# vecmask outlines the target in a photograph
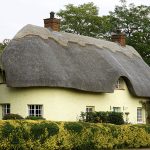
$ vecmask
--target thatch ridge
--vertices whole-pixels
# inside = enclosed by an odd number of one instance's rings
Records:
[[[19,39],[24,37],[27,36],[33,35],[38,36],[44,39],[49,39],[49,38],[54,40],[60,44],[60,45],[64,46],[68,46],[68,43],[71,42],[77,43],[81,46],[90,45],[94,45],[98,47],[99,48],[105,48],[109,49],[109,50],[114,52],[119,51],[125,54],[130,57],[132,57],[132,55],[137,55],[135,56],[141,57],[134,48],[128,45],[125,46],[127,47],[122,47],[116,43],[104,40],[105,39],[96,39],[91,37],[78,35],[70,33],[62,32],[60,32],[52,31],[47,28],[39,27],[40,26],[31,25],[29,24],[24,27],[15,35],[14,39]]]

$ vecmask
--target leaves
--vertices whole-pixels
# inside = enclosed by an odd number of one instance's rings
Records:
[[[109,30],[109,26],[107,26],[107,25],[109,21],[109,17],[107,16],[102,17],[98,16],[98,7],[95,6],[94,3],[90,2],[92,3],[82,4],[84,5],[75,6],[72,4],[66,5],[66,10],[61,10],[56,14],[61,17],[62,22],[61,23],[61,30],[66,32],[78,34],[88,36],[95,37],[100,38],[98,37],[102,37],[103,33],[107,32]]]
[[[110,12],[110,14],[112,25],[112,30],[120,29],[127,34],[127,44],[131,45],[132,46],[138,51],[145,61],[146,63],[150,65],[150,14],[150,6],[143,6],[145,5],[135,6],[134,4],[130,4],[129,6],[126,5],[126,1],[125,0],[121,1],[122,6],[116,6],[114,12]]]
[[[5,45],[1,43],[0,44],[0,55],[5,47]]]
[[[61,30],[67,32],[72,33],[99,38],[104,38],[110,40],[111,38],[111,32],[120,29],[127,34],[127,44],[132,46],[138,51],[145,61],[146,63],[150,65],[150,11],[150,6],[146,6],[142,5],[140,6],[136,6],[132,3],[128,6],[127,7],[126,0],[120,0],[121,4],[121,6],[116,6],[113,12],[110,12],[110,15],[104,16],[98,16],[98,7],[93,4],[95,3],[89,3],[77,6],[75,6],[71,4],[65,6],[65,10],[61,10],[56,14],[61,17],[62,22],[61,23]]]
[[[2,52],[5,47],[9,44],[10,40],[11,39],[4,39],[2,43],[0,43],[0,56]]]
[[[0,121],[0,139],[1,143],[0,145],[0,149],[4,149],[10,150],[14,149],[21,150],[27,149],[38,150],[46,150],[44,149],[51,150],[84,150],[89,149],[93,150],[108,149],[121,149],[142,148],[146,148],[150,147],[150,133],[149,135],[150,126],[148,125],[118,125],[94,123],[72,122],[60,122],[58,125],[56,122],[44,121],[35,121],[33,122],[29,121],[25,121]]]

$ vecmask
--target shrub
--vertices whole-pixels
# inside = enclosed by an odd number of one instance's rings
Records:
[[[145,130],[149,135],[150,133],[150,124],[145,124],[147,125],[143,124],[138,124],[134,126],[138,126],[136,127],[141,128]]]
[[[119,125],[124,124],[123,115],[123,113],[117,112],[103,112],[99,111],[101,112],[89,112],[83,113],[82,111],[81,117],[84,116],[85,116],[85,119],[81,120],[84,121],[94,123],[110,123]]]
[[[3,118],[3,120],[20,120],[25,119],[23,117],[18,114],[6,114]]]
[[[42,134],[44,136],[46,137],[49,137],[54,135],[58,133],[59,132],[59,128],[57,124],[52,122],[40,122],[42,123],[33,124],[31,127],[31,133],[35,139],[40,139]]]
[[[65,123],[64,126],[65,129],[71,132],[72,132],[76,133],[74,132],[79,133],[83,130],[83,125],[81,123],[77,122],[67,122],[69,123]]]
[[[29,120],[44,120],[46,119],[41,116],[28,116],[24,119]]]
[[[85,113],[86,115],[86,122],[95,122],[96,118],[97,117],[98,117],[96,112],[89,112]],[[96,122],[97,122],[97,121],[96,120]]]
[[[26,140],[28,140],[30,137],[30,133],[29,131],[22,122],[15,122],[15,125],[13,122],[9,123],[11,122],[7,122],[2,126],[1,130],[1,134],[2,133],[0,137],[1,141],[3,140],[1,138],[5,138],[3,139],[7,141],[6,143],[8,144],[5,146],[10,145],[11,145],[11,148],[7,147],[7,149],[13,149],[13,147],[18,147],[15,149],[23,149],[23,146]],[[4,148],[2,148],[2,149],[6,149]],[[1,150],[1,147],[0,148]]]
[[[1,130],[3,138],[6,138],[14,131],[15,127],[9,123],[7,121],[3,126]]]
[[[109,124],[110,123],[119,125],[124,124],[123,115],[123,113],[117,112],[109,112],[108,119]]]
[[[97,112],[97,116],[99,117],[100,121],[98,122],[104,123],[108,122],[108,112],[107,112],[99,111],[101,112]]]

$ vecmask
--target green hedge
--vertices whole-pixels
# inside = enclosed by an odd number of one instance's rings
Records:
[[[59,128],[58,125],[52,122],[46,123],[48,122],[42,122],[40,123],[39,123],[31,125],[30,131],[32,136],[37,140],[38,139],[45,140],[43,139],[49,138],[49,137],[54,135],[58,133],[59,132]],[[40,136],[43,134],[46,133],[43,137]]]
[[[115,149],[119,149],[142,148],[150,148],[150,125],[123,125],[103,124],[99,123],[93,124],[95,123],[77,122],[59,122],[41,121],[37,121],[29,120],[31,121],[22,120],[14,121],[0,121],[0,149],[15,150],[27,150],[25,149],[40,150],[84,150],[89,149],[87,150]]]
[[[65,123],[64,126],[65,129],[71,132],[72,132],[76,133],[74,132],[79,133],[83,130],[83,125],[81,123],[77,122],[68,122],[70,123]]]
[[[107,112],[109,111],[105,112],[101,111],[97,112],[96,111],[94,112],[81,112],[81,115],[80,115],[82,119],[82,121],[94,123],[110,123],[118,125],[124,124],[123,115],[123,113],[121,112],[111,112],[113,111]]]
[[[3,120],[20,120],[24,119],[21,115],[17,114],[6,114],[3,118]]]
[[[47,120],[41,116],[28,116],[24,119],[29,120]]]

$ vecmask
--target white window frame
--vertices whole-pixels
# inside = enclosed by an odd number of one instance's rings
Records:
[[[137,107],[137,123],[143,123],[143,111],[142,107]]]
[[[43,117],[43,105],[41,104],[28,104],[28,116],[34,116],[41,117],[39,116]]]
[[[4,117],[6,115],[11,113],[11,105],[9,104],[1,104],[2,106],[2,117]]]
[[[95,110],[95,106],[86,106],[86,112],[94,112]]]
[[[113,112],[121,112],[121,107],[113,107]]]

